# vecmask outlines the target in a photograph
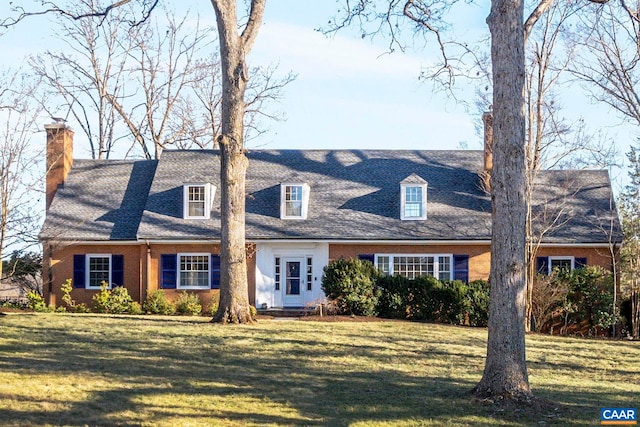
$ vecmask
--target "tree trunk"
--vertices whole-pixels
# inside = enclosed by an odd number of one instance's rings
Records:
[[[256,37],[264,11],[264,0],[253,0],[248,21],[242,35],[238,35],[238,26],[236,8],[237,0],[211,0],[216,15],[219,38],[223,80],[222,85],[223,92],[221,114],[221,133],[218,140],[221,152],[221,272],[219,308],[212,321],[224,323],[251,323],[252,319],[248,297],[248,291],[245,240],[245,178],[248,161],[244,153],[243,141],[244,129],[243,123],[245,110],[244,94],[248,80],[246,57]]]
[[[632,314],[631,318],[632,328],[632,336],[635,340],[640,338],[640,294],[637,289],[637,282],[634,288],[631,293],[631,310]]]
[[[480,397],[498,396],[518,399],[531,397],[525,361],[525,341],[524,320],[526,304],[526,197],[527,179],[525,149],[525,139],[526,125],[524,109],[524,87],[525,83],[523,9],[522,0],[493,0],[491,12],[487,20],[492,38],[492,56],[494,91],[493,97],[494,119],[494,165],[491,179],[492,217],[491,271],[490,275],[491,295],[487,350],[487,355],[483,377],[473,391]]]

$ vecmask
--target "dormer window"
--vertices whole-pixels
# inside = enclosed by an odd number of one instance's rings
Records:
[[[412,174],[401,182],[401,220],[424,220],[427,216],[426,210],[427,190],[427,182],[416,174]]]
[[[215,192],[215,186],[209,183],[205,183],[203,184],[185,184],[183,188],[184,202],[184,219],[209,219]]]
[[[308,184],[281,184],[281,219],[306,219],[307,215],[310,189]]]

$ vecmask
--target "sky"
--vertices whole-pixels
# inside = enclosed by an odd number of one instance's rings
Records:
[[[266,15],[255,45],[249,57],[250,66],[277,64],[282,75],[292,70],[298,77],[284,89],[284,98],[272,108],[284,113],[286,120],[268,123],[269,132],[248,144],[250,148],[351,148],[454,149],[463,146],[480,149],[480,141],[474,126],[474,120],[480,121],[480,117],[471,117],[462,105],[434,92],[432,83],[419,80],[420,71],[431,61],[423,51],[388,54],[387,41],[381,38],[373,41],[357,37],[356,30],[346,30],[329,37],[318,31],[335,13],[335,4],[331,0],[267,1]],[[18,63],[24,55],[55,48],[62,44],[49,35],[47,19],[34,18],[0,36],[0,48],[5,56]],[[180,3],[180,9],[198,13],[203,23],[215,21],[210,1],[186,0]],[[85,157],[88,149],[77,141],[76,156]],[[0,6],[0,15],[6,12],[6,4]],[[480,26],[484,20],[483,14],[478,14]]]
[[[271,122],[267,133],[247,144],[248,148],[363,149],[482,149],[482,139],[476,130],[482,119],[475,108],[468,108],[474,101],[474,83],[458,79],[455,87],[459,100],[448,97],[429,81],[419,80],[420,71],[433,62],[433,51],[422,47],[389,54],[387,40],[362,38],[354,28],[327,37],[319,31],[335,13],[336,3],[331,0],[268,0],[264,22],[249,58],[250,66],[277,64],[283,75],[292,70],[298,77],[285,88],[282,100],[272,107],[285,113],[286,121]],[[61,42],[51,37],[46,18],[35,18],[1,35],[0,46],[3,56],[19,64],[23,55],[57,47]],[[597,129],[604,129],[618,145],[621,155],[628,150],[628,142],[635,137],[626,130],[622,131],[618,117],[600,105],[594,105],[576,90],[565,102],[569,115],[574,118],[583,117]],[[459,39],[477,43],[488,34],[485,21],[490,3],[483,0],[453,11],[451,21]],[[213,8],[208,0],[181,0],[176,7],[199,14],[201,21],[214,23]],[[88,157],[88,144],[76,140],[74,155],[79,158]],[[0,5],[0,16],[6,13],[7,3]]]

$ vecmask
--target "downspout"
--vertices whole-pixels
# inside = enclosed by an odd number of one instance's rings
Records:
[[[140,298],[140,304],[142,305],[145,299],[145,295],[143,295],[144,289],[145,287],[148,291],[149,279],[150,275],[151,255],[151,248],[150,244],[148,240],[145,241],[146,247],[146,260],[144,280],[140,280],[140,285],[139,283],[140,288],[139,292]],[[142,284],[145,283],[145,286]]]
[[[48,290],[48,303],[50,306],[55,305],[55,300],[53,294],[53,282],[52,265],[53,249],[51,243],[48,243],[46,247],[47,249],[47,261],[48,265],[47,270],[47,282],[48,282],[47,286]]]

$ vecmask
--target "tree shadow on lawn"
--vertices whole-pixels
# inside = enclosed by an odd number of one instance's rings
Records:
[[[33,359],[11,358],[11,353],[26,352],[28,348],[6,346],[0,349],[0,366],[3,370],[34,375],[45,373],[77,375],[98,376],[113,381],[109,390],[91,390],[89,399],[68,402],[67,408],[51,411],[32,409],[40,406],[26,402],[18,408],[0,409],[0,420],[9,423],[34,425],[48,423],[71,425],[130,425],[168,423],[174,419],[191,420],[227,420],[231,423],[245,423],[291,425],[348,425],[358,421],[420,423],[426,422],[463,424],[536,423],[542,419],[549,424],[567,424],[555,415],[519,413],[473,402],[469,391],[476,385],[471,380],[444,376],[426,376],[420,372],[403,372],[388,365],[374,354],[375,346],[345,346],[328,349],[326,342],[288,338],[291,333],[274,331],[269,337],[279,343],[274,347],[260,346],[260,339],[251,336],[251,329],[225,329],[223,336],[192,336],[187,333],[166,333],[159,339],[148,342],[142,334],[115,340],[116,332],[107,330],[104,339],[90,337],[80,331],[52,328],[33,351]],[[596,402],[599,396],[574,396],[579,401]],[[580,420],[592,422],[592,414],[576,411]],[[356,357],[351,363],[334,360],[348,356]],[[378,362],[369,367],[366,357]]]

